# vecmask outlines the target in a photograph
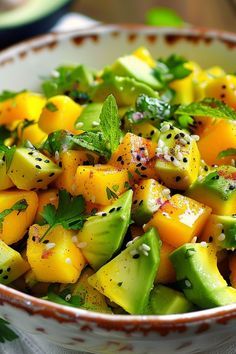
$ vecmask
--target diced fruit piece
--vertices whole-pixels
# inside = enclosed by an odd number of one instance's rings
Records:
[[[112,313],[109,307],[107,306],[104,295],[103,295],[88,283],[88,278],[94,274],[94,271],[90,268],[86,267],[88,268],[84,269],[77,283],[69,286],[63,286],[60,292],[60,296],[66,297],[68,294],[72,296],[79,297],[81,304],[77,307],[92,311],[103,313]]]
[[[236,248],[236,216],[221,216],[212,214],[209,218],[204,228],[201,237],[201,241],[212,242],[217,246],[224,249],[229,249]]]
[[[129,56],[125,56],[118,58],[111,68],[112,72],[117,76],[126,77],[130,77],[149,86],[154,89],[159,89],[161,86],[160,82],[156,79],[152,72],[152,70],[148,64],[134,55],[127,55]]]
[[[38,146],[47,138],[47,134],[40,129],[38,125],[37,121],[32,122],[32,125],[30,122],[27,126],[27,123],[25,119],[23,122],[18,125],[17,134],[18,132],[18,137],[21,143],[22,143],[27,140],[29,140],[34,146]]]
[[[154,315],[163,315],[183,313],[191,312],[194,308],[193,304],[187,300],[183,293],[162,285],[159,285],[154,287],[154,288],[151,292],[149,302],[147,314]]]
[[[30,192],[24,191],[5,191],[0,193],[0,213],[4,212],[4,210],[12,208],[14,204],[21,201],[25,201],[26,207],[24,210],[18,211],[17,210],[13,211],[5,217],[3,221],[2,228],[0,231],[0,237],[6,244],[10,245],[17,242],[24,237],[25,234],[30,225],[32,224],[37,210],[38,204],[38,198],[36,193],[31,191]]]
[[[171,199],[165,202],[154,215],[152,219],[145,226],[145,230],[147,230],[151,227],[155,227],[158,231],[160,235],[161,240],[175,247],[179,247],[185,243],[190,242],[194,236],[198,236],[207,220],[211,212],[211,208],[200,203],[194,200],[178,194],[175,194]]]
[[[156,66],[156,62],[155,61],[148,50],[144,47],[139,47],[138,49],[133,52],[133,55],[140,59],[150,66],[152,68],[154,68]]]
[[[146,308],[150,292],[152,288],[154,279],[159,265],[160,257],[160,243],[156,230],[152,229],[136,240],[128,247],[111,261],[98,270],[99,271],[88,279],[89,283],[112,301],[119,305],[130,314],[144,314]]]
[[[39,189],[44,188],[50,183],[56,179],[61,172],[61,169],[52,161],[47,157],[38,151],[34,149],[26,148],[17,148],[13,156],[8,172],[8,174],[15,186],[20,189],[29,190],[35,188]]]
[[[74,127],[76,121],[80,114],[81,114],[82,108],[79,104],[75,103],[70,97],[61,95],[62,96],[55,96],[50,98],[47,102],[43,110],[38,123],[40,128],[45,132],[49,134],[57,130],[68,130],[74,133],[77,131]]]
[[[6,163],[5,153],[4,152],[0,152],[0,190],[5,190],[14,186],[14,185],[11,180],[7,174],[7,170]]]
[[[1,240],[0,241],[0,283],[5,284],[9,284],[18,278],[22,275],[28,270],[29,270],[29,264],[21,257],[20,253],[19,253],[7,245]]]
[[[211,207],[214,214],[221,215],[231,215],[236,213],[236,168],[231,166],[220,166],[214,171],[209,173],[205,176],[200,176],[195,182],[189,189],[186,193],[186,195],[198,201]]]
[[[85,107],[77,120],[75,124],[75,128],[79,130],[80,129],[84,130],[85,131],[89,131],[93,130],[95,131],[99,130],[100,120],[99,118],[103,104],[101,103],[90,103]]]
[[[195,140],[186,133],[170,124],[164,123],[161,128],[161,132],[158,143],[157,152],[156,170],[166,186],[179,190],[185,190],[197,179],[200,163],[200,156],[197,145]]]
[[[188,300],[202,308],[209,308],[236,303],[236,290],[231,287],[229,287],[217,268],[217,263],[216,250],[213,245],[205,243],[204,244],[190,243],[191,244],[186,244],[174,251],[170,257],[173,264],[176,270],[177,279],[184,293]]]
[[[159,208],[170,196],[170,190],[153,179],[148,179],[146,180],[141,180],[137,186],[134,191],[132,213],[132,218],[136,223],[138,225],[142,225],[148,222],[152,216]]]
[[[182,79],[178,79],[171,82],[169,86],[175,91],[175,95],[172,101],[173,104],[188,104],[194,101],[194,93],[193,78],[191,74],[186,77]]]
[[[48,204],[52,204],[53,205],[57,208],[58,204],[58,198],[59,200],[58,194],[58,190],[56,189],[49,189],[47,190],[38,192],[38,205],[37,212],[35,217],[35,221],[38,223],[40,223],[43,219],[41,215],[45,206]]]
[[[109,165],[96,165],[94,166],[80,166],[77,168],[76,177],[75,176],[77,194],[82,194],[86,201],[103,205],[109,205],[121,194],[130,187],[127,186],[129,180],[127,171],[119,169]]]
[[[57,188],[62,189],[66,189],[70,194],[75,195],[77,194],[77,189],[75,181],[75,177],[78,165],[93,165],[98,162],[98,155],[91,152],[86,151],[68,150],[60,154],[60,159],[62,166],[62,172],[56,180],[56,184]]]
[[[38,119],[45,104],[45,98],[35,93],[29,92],[22,92],[14,97],[0,103],[0,124],[10,124],[17,120],[22,120],[26,119],[31,120],[38,120]]]
[[[216,164],[222,164],[221,160],[217,158],[220,152],[236,146],[236,125],[229,120],[222,119],[218,119],[214,124],[208,126],[208,128],[206,129],[198,142],[198,146],[201,156],[209,165]],[[232,157],[228,157],[226,161],[224,158],[224,162],[231,164]]]
[[[111,94],[115,97],[118,107],[126,106],[130,106],[135,104],[137,97],[141,94],[145,94],[151,97],[158,97],[158,95],[152,88],[147,85],[137,81],[134,79],[127,77],[112,76],[109,80],[106,79],[105,81],[100,83],[94,87],[94,91],[92,95],[93,102],[104,102],[107,96]]]
[[[233,108],[236,109],[236,76],[232,75],[224,75],[226,76],[216,78],[210,81],[206,88],[205,89],[205,96],[208,97],[213,97],[220,100],[228,105]]]
[[[139,124],[133,125],[132,130],[133,133],[138,136],[143,138],[152,140],[153,142],[157,142],[160,134],[160,132],[156,127],[151,124],[147,122],[143,123],[141,123]]]
[[[174,247],[164,242],[163,241],[160,251],[160,263],[159,268],[156,275],[155,281],[156,285],[158,283],[165,284],[172,283],[176,281],[176,275],[175,270],[169,258],[170,254],[174,251]]]
[[[78,241],[81,246],[82,244],[81,250],[84,256],[93,269],[97,270],[108,261],[117,250],[119,250],[122,244],[130,222],[132,198],[132,190],[129,190],[121,196],[110,206],[98,212],[97,215],[88,218],[78,236]]]
[[[137,181],[144,178],[156,178],[157,174],[154,168],[154,163],[156,144],[147,139],[142,138],[135,135],[131,133],[127,133],[124,137],[117,149],[112,155],[109,163],[117,168],[126,169],[132,174],[134,180]]]
[[[232,254],[234,255],[231,255],[229,262],[230,276],[230,282],[233,288],[236,288],[236,254]]]
[[[29,236],[27,244],[27,257],[30,265],[38,281],[47,282],[72,283],[76,283],[85,265],[85,261],[81,252],[73,242],[72,238],[74,234],[74,231],[65,230],[62,226],[58,226],[49,231],[44,240],[41,243],[40,240],[48,229],[49,225],[40,226],[36,224],[31,226],[29,232]]]

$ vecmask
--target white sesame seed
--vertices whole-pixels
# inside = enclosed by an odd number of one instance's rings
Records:
[[[185,280],[185,283],[186,287],[191,288],[191,286],[192,286],[190,281],[189,280]]]
[[[138,239],[139,239],[140,236],[136,236],[133,240],[133,242]]]
[[[206,248],[207,247],[207,243],[204,241],[203,241],[200,243],[202,247]]]
[[[148,256],[149,255],[148,251],[143,250],[142,252],[144,256]]]
[[[67,294],[65,298],[66,301],[70,301],[70,300],[72,296],[71,294]]]
[[[190,242],[191,243],[196,243],[197,241],[197,236],[194,236]]]
[[[183,159],[183,155],[179,150],[176,155],[177,160],[182,160]]]
[[[183,145],[187,145],[187,141],[184,139],[182,138],[178,141]]]
[[[128,247],[132,245],[133,244],[133,240],[132,240],[128,242],[127,241],[126,247]]]
[[[177,144],[174,149],[177,154],[181,149],[181,146]]]
[[[57,197],[52,197],[48,199],[50,200],[48,201],[53,202],[57,200]]]
[[[188,251],[188,255],[191,256],[193,256],[195,253],[195,251],[190,249]]]
[[[158,154],[162,154],[163,153],[163,149],[161,147],[157,147],[156,150],[157,155]]]
[[[167,154],[165,154],[164,157],[165,160],[169,162],[171,161],[171,156]]]
[[[72,236],[72,241],[73,243],[77,243],[78,241],[78,240],[77,236]]]
[[[65,263],[70,264],[72,264],[72,262],[70,258],[66,258]]]
[[[78,243],[78,248],[82,248],[81,249],[86,247],[87,246],[87,242],[82,242]]]
[[[166,132],[170,129],[170,125],[168,124],[162,124],[161,129],[160,127],[160,131],[164,133],[165,132]]]
[[[46,244],[45,247],[46,250],[49,250],[55,247],[57,245],[54,243],[50,243],[50,242]]]
[[[168,188],[164,188],[162,191],[163,196],[167,197],[168,196],[170,195],[170,190]]]
[[[143,243],[142,246],[143,250],[148,251],[152,250],[151,249],[150,246],[146,245],[148,244]]]
[[[198,180],[199,182],[203,181],[204,177],[200,175],[199,177],[198,175]]]
[[[96,121],[93,121],[92,124],[93,127],[99,126],[100,123]]]
[[[222,233],[218,236],[218,240],[220,241],[224,241],[226,236],[224,235],[226,234]]]
[[[79,122],[75,125],[79,128],[79,127],[83,127],[84,125],[84,123],[83,122]]]
[[[163,146],[163,150],[162,148],[164,154],[168,154],[169,153],[169,149],[166,145],[164,148]]]
[[[59,161],[60,157],[59,153],[57,150],[55,153],[55,158],[56,162]]]
[[[180,166],[180,162],[176,159],[175,158],[173,162],[172,160],[173,165],[177,167],[178,166]]]
[[[196,141],[199,141],[200,139],[201,138],[197,135],[191,135],[191,138]]]
[[[159,148],[163,148],[165,145],[163,141],[161,140],[158,141],[158,146]]]

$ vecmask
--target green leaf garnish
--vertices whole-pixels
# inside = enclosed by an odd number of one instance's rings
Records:
[[[155,26],[164,26],[177,27],[181,27],[185,24],[184,23],[183,19],[172,9],[164,7],[157,7],[155,8],[151,8],[146,14],[146,22],[148,25]]]
[[[8,129],[7,128],[5,125],[0,125],[0,144],[4,144],[4,141],[10,137],[11,137],[11,131]]]
[[[2,319],[0,319],[0,343],[4,343],[8,341],[13,341],[19,337],[8,327],[9,323],[6,321]]]
[[[49,231],[51,231],[55,227],[59,225],[63,227],[68,230],[80,230],[83,226],[86,219],[84,215],[85,209],[85,202],[83,196],[81,195],[74,197],[71,196],[65,189],[59,191],[59,199],[58,208],[51,204],[46,205],[42,211],[41,215],[47,224],[49,224],[49,228],[41,238],[40,241],[41,242]]]
[[[218,159],[219,159],[230,156],[236,156],[236,148],[230,148],[226,150],[221,151],[218,155],[217,158]]]
[[[221,101],[214,98],[206,98],[199,102],[194,102],[187,105],[180,105],[175,112],[176,115],[180,115],[199,116],[215,118],[234,120],[236,119],[236,111]]]
[[[3,224],[5,217],[12,213],[13,211],[17,211],[19,212],[23,211],[27,209],[28,205],[27,201],[24,199],[21,200],[17,202],[10,208],[3,210],[0,214],[0,232],[2,232]]]
[[[48,102],[45,106],[45,108],[51,112],[55,112],[59,110],[58,109],[56,105],[52,102]]]
[[[26,92],[26,90],[18,91],[20,92],[8,91],[7,90],[3,91],[0,95],[0,102],[2,102],[15,97],[20,94],[24,92]]]
[[[112,191],[108,186],[106,189],[106,192],[108,200],[113,199],[118,199],[118,197],[116,193]]]
[[[3,144],[1,145],[0,146],[0,152],[3,152],[6,160],[6,170],[8,171],[12,161],[16,148],[16,146],[9,147]]]

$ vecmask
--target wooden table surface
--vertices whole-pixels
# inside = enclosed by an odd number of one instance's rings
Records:
[[[145,14],[148,9],[157,6],[167,6],[176,10],[185,21],[194,25],[212,28],[222,29],[236,32],[236,1],[232,0],[75,0],[73,7],[73,9],[87,15],[104,22],[113,23],[125,23],[129,22],[136,23],[145,23]]]

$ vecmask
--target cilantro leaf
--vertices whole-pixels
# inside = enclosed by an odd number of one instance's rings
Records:
[[[94,152],[99,154],[107,159],[109,159],[110,155],[110,151],[107,145],[103,135],[101,132],[96,132],[88,131],[90,132],[85,132],[79,135],[74,136],[73,140],[74,144],[78,146],[86,149],[90,151],[94,151]]]
[[[116,101],[113,95],[109,95],[104,102],[99,118],[100,122],[100,126],[103,134],[104,139],[107,144],[108,149],[110,149],[112,153],[113,152],[115,151],[118,146],[120,142],[121,134],[120,125],[120,121],[118,113],[118,108],[116,102]]]
[[[9,168],[15,152],[16,148],[15,146],[11,147],[5,146],[7,145],[2,144],[1,146],[0,144],[0,152],[3,152],[6,160],[6,166],[7,172]]]
[[[26,92],[26,90],[18,91],[20,92],[8,91],[7,90],[3,91],[0,95],[0,102],[2,102],[15,97],[19,94],[24,93],[22,92]]]
[[[217,158],[218,159],[225,157],[232,156],[236,156],[236,148],[229,148],[229,149],[221,151],[218,155]]]
[[[18,338],[18,337],[8,326],[9,323],[2,319],[0,319],[0,343],[5,343],[7,341],[12,341]]]
[[[21,199],[21,200],[17,202],[10,208],[3,210],[0,214],[0,231],[2,231],[3,224],[5,217],[12,213],[13,211],[17,211],[19,212],[23,211],[27,209],[28,205],[27,201],[25,199]]]
[[[106,189],[106,192],[108,200],[113,199],[118,199],[118,197],[116,193],[112,191],[108,186]]]
[[[175,114],[178,115],[201,116],[224,119],[235,120],[236,118],[236,114],[235,110],[234,110],[224,103],[214,98],[206,98],[201,101],[191,103],[187,105],[181,105],[176,109]]]
[[[46,222],[49,226],[48,230],[45,233],[41,238],[40,241],[42,241],[48,232],[58,225],[62,226],[68,230],[80,230],[83,226],[85,219],[84,213],[85,211],[85,202],[83,196],[81,195],[73,197],[65,190],[59,190],[59,199],[58,208],[56,209],[54,205],[50,204],[45,206],[41,215]]]

